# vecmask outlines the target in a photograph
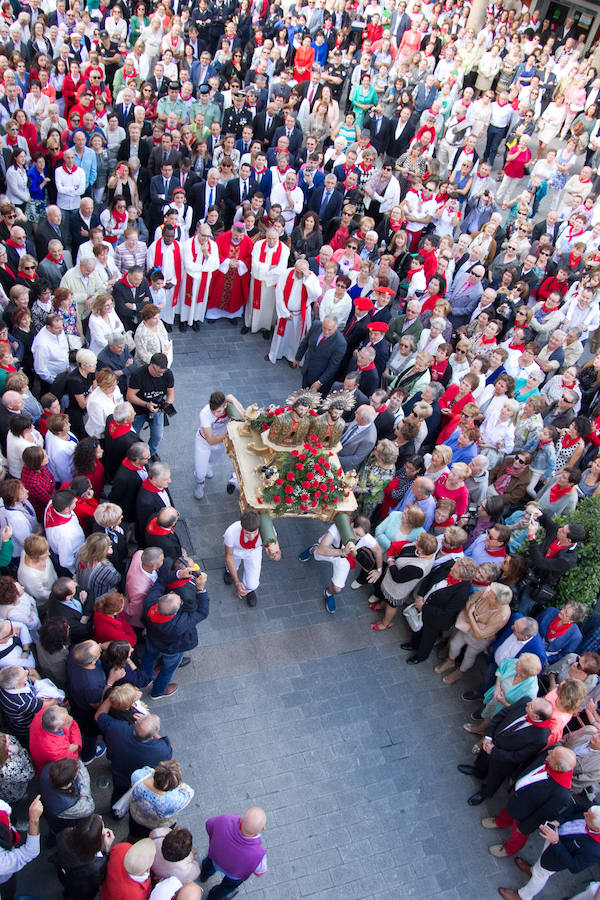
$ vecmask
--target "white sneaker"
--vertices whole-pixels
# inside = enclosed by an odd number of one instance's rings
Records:
[[[368,604],[381,602],[381,599],[376,596],[377,595],[372,594],[368,597],[367,602]]]
[[[351,585],[351,589],[356,590],[363,586],[362,585],[358,580],[354,580]]]
[[[194,492],[194,497],[199,500],[203,499],[204,495],[204,489],[203,485],[198,484]]]
[[[214,474],[211,466],[209,466],[206,473],[206,477],[208,478],[212,478]]]

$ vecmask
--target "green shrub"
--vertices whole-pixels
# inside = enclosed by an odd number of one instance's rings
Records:
[[[560,605],[570,601],[577,601],[586,605],[591,611],[595,607],[600,591],[600,496],[582,499],[574,512],[561,517],[561,522],[571,522],[583,525],[586,532],[586,540],[577,547],[578,563],[572,570],[560,579],[557,590],[557,599]]]

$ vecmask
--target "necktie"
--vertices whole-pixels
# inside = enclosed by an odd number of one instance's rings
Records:
[[[288,129],[286,129],[286,136],[289,138],[291,135],[291,131]]]
[[[354,423],[345,431],[341,438],[341,445],[345,445],[351,437],[353,437],[357,430],[358,426]]]
[[[167,155],[168,157],[167,151],[164,151],[163,149],[163,162],[166,162],[167,160]]]
[[[319,214],[320,218],[322,217],[329,201],[332,193],[325,191],[323,195]]]
[[[243,185],[242,199],[244,202],[247,198],[248,194],[247,182],[245,181],[244,180]]]
[[[321,334],[320,334],[316,344],[316,347],[318,347],[325,338],[324,334],[321,331]]]
[[[127,105],[124,109],[124,120],[126,120],[128,115],[129,107],[129,105]]]
[[[168,181],[165,177],[164,180],[164,187],[165,199],[168,193]]]
[[[208,205],[209,207],[213,205],[213,189],[211,186],[209,194],[209,200]]]
[[[265,126],[265,130],[267,133],[271,126],[271,122],[272,120],[270,116],[267,116],[266,119]]]
[[[185,182],[187,175],[187,173],[182,173],[181,176],[181,186],[183,187],[185,186]]]
[[[376,134],[378,134],[380,130],[382,119],[381,121],[381,118],[376,120]]]

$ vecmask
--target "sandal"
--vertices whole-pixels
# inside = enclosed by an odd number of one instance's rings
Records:
[[[369,606],[370,610],[375,611],[380,611],[385,608],[385,604],[381,602],[376,602],[374,603],[370,603]]]
[[[392,628],[392,623],[386,624],[385,625],[382,619],[380,622],[374,623],[371,624],[371,630],[375,631],[379,631],[388,630]]]

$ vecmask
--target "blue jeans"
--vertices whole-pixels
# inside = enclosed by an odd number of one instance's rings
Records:
[[[487,131],[487,138],[485,150],[483,157],[484,161],[489,161],[491,167],[493,166],[498,149],[506,131],[505,127],[499,127],[489,125]]]
[[[164,425],[164,417],[163,413],[157,413],[150,417],[143,413],[135,416],[133,423],[133,428],[142,440],[141,433],[144,424],[148,422],[150,432],[149,445],[151,456],[155,455],[163,435]]]
[[[141,668],[151,679],[154,675],[154,665],[159,655],[161,656],[161,664],[159,673],[154,680],[151,695],[155,697],[162,695],[165,691],[173,674],[179,665],[184,655],[184,652],[169,653],[165,653],[153,646],[149,640],[147,640]]]
[[[236,892],[239,885],[243,883],[243,880],[236,880],[225,874],[220,884],[213,887],[207,896],[207,900],[225,900]],[[202,861],[200,877],[201,882],[208,880],[218,870],[208,855]]]
[[[534,605],[535,600],[531,593],[531,588],[528,584],[521,589],[518,607],[518,611],[525,616],[529,616],[530,612]]]

